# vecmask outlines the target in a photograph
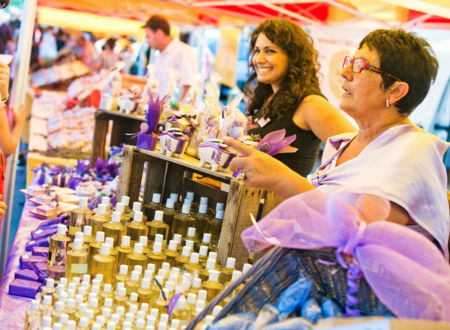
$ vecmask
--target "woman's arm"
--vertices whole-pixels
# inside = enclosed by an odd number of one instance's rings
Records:
[[[4,196],[0,195],[0,215],[4,215],[5,213],[6,208],[7,210],[7,205],[3,202],[1,201],[3,197]]]
[[[243,157],[235,157],[230,164],[231,171],[239,169],[245,174],[245,184],[250,187],[274,191],[279,198],[283,200],[295,195],[315,188],[308,180],[291,169],[276,159],[265,153],[256,150],[230,138],[224,138],[225,143],[237,151]]]
[[[329,137],[343,133],[356,131],[356,127],[347,119],[343,113],[332,105],[324,98],[318,95],[308,95],[302,102],[296,111],[293,118],[294,123],[299,127],[303,129],[310,129],[321,141],[325,143]]]
[[[9,108],[12,112],[14,117],[14,121],[12,131],[9,126],[6,109],[0,109],[0,149],[6,157],[13,153],[17,146],[20,140],[25,119],[25,110],[23,105],[19,112],[15,112],[13,108]]]

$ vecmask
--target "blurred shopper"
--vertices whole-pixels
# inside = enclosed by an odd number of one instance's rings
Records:
[[[48,28],[44,28],[39,48],[39,58],[41,58],[45,66],[48,67],[53,65],[57,57],[58,52],[57,49],[57,44],[55,35],[52,28],[46,27]]]
[[[121,60],[121,55],[116,53],[114,50],[115,49],[116,41],[114,38],[109,38],[106,42],[103,47],[102,53],[100,55],[100,69],[108,69],[112,68],[115,64],[117,62]]]
[[[79,37],[78,43],[79,51],[78,58],[84,63],[92,70],[94,71],[98,70],[99,64],[99,54],[98,54],[92,41],[87,39],[86,36],[83,35]]]
[[[144,26],[147,40],[151,48],[160,51],[155,54],[154,68],[155,66],[155,76],[157,80],[157,94],[161,96],[165,94],[167,89],[168,75],[169,69],[174,69],[179,75],[178,84],[182,86],[180,98],[180,104],[186,95],[191,85],[195,83],[195,78],[198,68],[197,59],[193,50],[190,46],[182,42],[177,38],[170,37],[170,26],[168,21],[163,17],[159,15],[153,15],[148,20]]]

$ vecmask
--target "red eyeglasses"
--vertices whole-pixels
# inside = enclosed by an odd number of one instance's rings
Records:
[[[345,56],[342,68],[344,68],[351,64],[352,64],[352,71],[355,73],[359,73],[363,70],[366,69],[379,74],[382,75],[388,76],[398,81],[402,81],[400,79],[388,73],[384,72],[380,69],[372,65],[371,65],[361,58],[353,58],[349,56]]]

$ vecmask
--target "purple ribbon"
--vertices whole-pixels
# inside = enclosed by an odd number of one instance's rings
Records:
[[[168,313],[170,319],[172,314],[174,307],[175,309],[176,304],[183,294],[181,291],[180,293],[176,293],[172,298],[170,298],[168,305]]]

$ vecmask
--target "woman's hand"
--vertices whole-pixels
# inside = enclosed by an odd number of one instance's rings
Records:
[[[244,175],[244,181],[247,186],[255,188],[274,191],[281,199],[285,199],[294,195],[315,188],[307,180],[281,162],[265,153],[258,151],[235,140],[230,138],[224,138],[225,143],[242,155],[241,157],[236,157],[230,162],[230,167],[233,172],[240,169]]]
[[[7,210],[7,205],[3,202],[1,200],[3,197],[4,196],[0,195],[0,215],[4,215],[5,213],[6,208]]]
[[[4,63],[0,62],[0,94],[1,100],[5,100],[8,96],[9,82],[10,71],[10,67]]]

